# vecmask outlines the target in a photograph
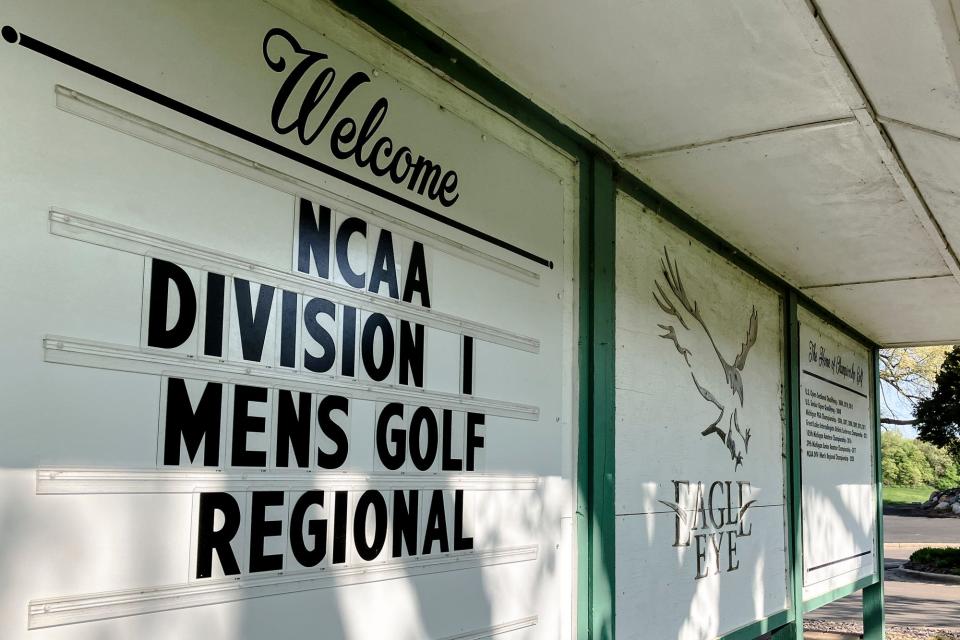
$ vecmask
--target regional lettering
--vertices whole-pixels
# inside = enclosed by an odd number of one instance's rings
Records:
[[[352,116],[338,114],[345,101],[361,86],[372,80],[365,72],[357,71],[346,77],[335,90],[338,72],[332,65],[319,63],[329,58],[326,54],[304,48],[288,31],[274,27],[266,33],[263,43],[263,56],[269,68],[278,73],[289,71],[276,94],[271,113],[271,123],[276,133],[285,134],[295,130],[301,144],[310,145],[330,125],[329,145],[331,153],[340,160],[352,159],[359,168],[368,168],[375,176],[388,178],[395,184],[439,202],[446,207],[452,206],[459,198],[457,172],[444,169],[422,155],[415,156],[408,146],[396,146],[391,137],[377,134],[388,114],[389,104],[384,96],[376,99],[360,125]],[[298,60],[288,71],[287,57],[279,52],[288,48]],[[298,96],[299,105],[287,106],[294,94]],[[277,57],[270,54],[271,44]]]
[[[304,491],[203,492],[197,502],[197,527],[194,575],[196,579],[257,573],[323,569],[329,566],[349,566],[373,561],[465,552],[473,550],[473,538],[468,535],[464,491],[377,490],[353,491],[332,489]]]

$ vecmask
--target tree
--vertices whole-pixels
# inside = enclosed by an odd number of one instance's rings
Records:
[[[935,379],[950,348],[949,346],[928,346],[924,347],[904,347],[881,350],[879,354],[882,408],[881,423],[885,425],[915,425],[916,419],[904,419],[897,416],[903,413],[897,410],[897,405],[904,405],[910,412],[915,411],[918,402],[930,395],[935,387]]]
[[[935,387],[931,395],[918,401],[914,412],[918,434],[918,439],[949,450],[956,458],[960,458],[960,346],[955,346],[946,356],[935,379]]]
[[[925,485],[940,489],[948,489],[960,485],[960,468],[948,451],[928,443],[905,438],[896,432],[884,432],[881,437],[881,462],[884,485],[915,487]]]
[[[931,470],[925,457],[915,442],[902,437],[898,433],[883,433],[881,444],[881,452],[883,481],[886,485],[910,487],[922,486],[931,474]]]

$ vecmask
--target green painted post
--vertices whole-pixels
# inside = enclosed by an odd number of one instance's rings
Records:
[[[885,633],[885,616],[883,586],[884,572],[882,477],[880,436],[881,430],[879,404],[880,385],[879,372],[879,350],[873,348],[871,364],[874,390],[873,397],[873,409],[874,425],[873,434],[875,473],[875,482],[877,502],[877,524],[876,529],[877,543],[877,582],[863,589],[863,612],[864,640],[883,640]]]
[[[773,637],[778,640],[801,640],[803,636],[803,572],[801,502],[802,498],[800,402],[800,347],[797,293],[792,289],[787,292],[785,310],[785,371],[787,412],[785,452],[788,463],[788,474],[786,486],[786,500],[788,520],[789,578],[792,616],[789,623],[774,633]]]
[[[615,456],[614,452],[615,418],[615,216],[616,197],[612,164],[595,156],[592,162],[592,259],[593,313],[592,336],[591,416],[590,555],[590,640],[613,640],[615,633]]]
[[[591,502],[590,498],[591,476],[592,391],[593,281],[592,275],[593,245],[593,193],[592,162],[580,160],[579,167],[579,308],[578,366],[579,370],[577,485],[576,536],[577,544],[577,579],[576,637],[580,640],[587,640],[590,635],[590,586],[592,582],[590,567]]]

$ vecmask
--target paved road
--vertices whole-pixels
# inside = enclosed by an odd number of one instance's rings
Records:
[[[921,626],[960,630],[960,585],[935,583],[918,581],[900,574],[894,570],[888,570],[885,575],[884,590],[888,625],[905,626]],[[888,514],[884,516],[885,556],[888,566],[906,561],[912,551],[917,549],[906,545],[921,543],[939,543],[960,544],[960,519],[909,517]],[[859,592],[825,606],[805,616],[810,619],[841,620],[862,620],[862,602]]]
[[[917,626],[934,627],[960,631],[960,585],[947,585],[913,581],[899,576],[896,571],[888,571],[884,585],[887,625],[912,627]],[[862,602],[859,592],[820,608],[806,615],[807,619],[844,620],[854,620],[858,621],[862,619]]]
[[[960,543],[960,518],[941,518],[907,517],[888,514],[884,516],[883,521],[885,543]]]

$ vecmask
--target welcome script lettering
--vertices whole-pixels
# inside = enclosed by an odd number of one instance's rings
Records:
[[[385,97],[378,97],[369,108],[362,121],[341,113],[344,103],[363,85],[371,81],[369,75],[360,71],[354,72],[338,83],[338,71],[328,63],[328,54],[303,48],[290,33],[280,28],[272,28],[265,36],[263,43],[263,57],[271,71],[287,74],[278,91],[271,110],[271,125],[278,134],[295,132],[302,145],[312,145],[323,132],[329,132],[329,145],[331,153],[340,160],[352,159],[358,167],[367,169],[376,177],[387,177],[395,184],[449,207],[458,201],[458,174],[441,166],[422,155],[417,155],[406,145],[396,145],[391,137],[377,134],[388,114],[389,102]],[[288,57],[292,65],[288,70]]]

